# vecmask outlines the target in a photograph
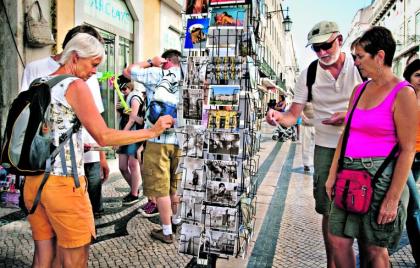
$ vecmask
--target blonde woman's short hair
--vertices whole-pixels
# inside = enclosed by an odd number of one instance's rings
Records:
[[[96,38],[89,34],[85,33],[78,33],[67,43],[61,55],[59,62],[61,64],[66,64],[73,52],[77,53],[78,56],[82,58],[88,58],[92,57],[94,58],[99,57],[104,58],[105,52],[104,48],[101,42]]]

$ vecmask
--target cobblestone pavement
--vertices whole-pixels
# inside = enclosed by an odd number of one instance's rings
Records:
[[[326,267],[326,263],[321,231],[321,217],[314,212],[314,202],[312,196],[312,175],[304,173],[301,161],[301,144],[288,142],[281,144],[271,140],[271,129],[265,128],[263,132],[258,183],[257,209],[255,233],[248,249],[248,254],[244,259],[240,258],[221,259],[217,260],[217,267],[285,267],[289,268],[300,267]],[[150,238],[150,231],[158,226],[159,221],[158,217],[146,219],[139,215],[136,209],[147,201],[143,198],[139,202],[131,206],[122,206],[122,197],[128,193],[129,188],[117,171],[117,161],[113,160],[109,162],[113,171],[109,180],[103,187],[105,215],[95,221],[97,230],[97,238],[91,247],[89,259],[89,267],[193,267],[192,257],[177,253],[177,244],[167,245],[156,241]],[[0,267],[30,267],[32,258],[33,246],[29,225],[20,210],[8,208],[0,208],[0,263]],[[415,267],[406,235],[404,235],[397,250],[391,256],[393,267]]]

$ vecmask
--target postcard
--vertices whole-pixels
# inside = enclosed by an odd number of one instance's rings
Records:
[[[239,128],[239,121],[240,113],[236,111],[214,110],[209,110],[208,113],[208,128],[211,129],[219,129],[234,130],[238,130]]]
[[[196,14],[207,13],[209,4],[208,1],[210,0],[185,0],[185,6],[184,4],[186,14]]]
[[[184,190],[181,203],[181,218],[186,221],[199,222],[201,222],[202,216],[202,203],[204,199],[205,193],[196,191]]]
[[[205,235],[203,251],[205,252],[222,254],[229,255],[233,255],[235,251],[236,238],[236,234],[235,233],[231,233],[223,232],[212,230],[206,230]]]
[[[209,105],[226,106],[238,106],[239,104],[240,85],[211,85],[209,86],[208,103]]]
[[[206,48],[206,44],[208,32],[209,22],[209,18],[187,18],[186,34],[184,48],[186,49],[197,50],[201,50]]]
[[[180,235],[179,251],[180,253],[198,256],[200,249],[201,234],[202,230],[201,226],[183,223],[181,228]]]
[[[206,205],[206,209],[205,222],[205,226],[213,229],[217,229],[227,231],[236,231],[236,226],[237,222],[238,212],[236,208],[232,208]]]
[[[210,5],[212,6],[228,4],[242,4],[247,2],[247,0],[208,0],[210,1]]]
[[[208,139],[209,153],[214,154],[225,154],[233,156],[235,156],[239,155],[240,143],[240,134],[238,133],[213,132],[212,132],[208,134],[209,138]]]
[[[231,206],[236,206],[238,199],[238,187],[237,183],[233,183],[216,181],[207,180],[206,189],[206,201],[208,202],[221,204]]]
[[[188,58],[186,72],[184,83],[184,84],[188,86],[193,85],[202,85],[205,83],[206,79],[206,75],[207,65],[209,61],[209,57],[195,57],[191,56],[189,57]]]
[[[232,182],[236,182],[238,178],[238,163],[235,161],[213,160],[205,160],[205,167],[206,181],[211,181]]]
[[[202,158],[203,154],[204,137],[205,131],[205,126],[197,125],[188,125],[180,129],[177,133],[177,138],[181,148],[182,152],[182,156],[197,157]]]
[[[184,159],[183,157],[183,162],[182,167],[184,171],[183,170],[182,186],[184,189],[199,190],[204,190],[203,186],[205,182],[203,178],[204,176],[204,160],[202,159],[193,158],[189,157],[185,157]]]
[[[242,28],[245,26],[247,17],[246,14],[246,8],[242,7],[216,7],[212,9],[210,19],[210,27],[234,28],[239,29],[237,28]]]
[[[202,118],[202,114],[203,102],[204,92],[203,88],[202,88],[198,86],[192,86],[184,88],[183,89],[183,118],[186,119],[201,120]]]

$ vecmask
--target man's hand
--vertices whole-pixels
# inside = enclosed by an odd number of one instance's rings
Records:
[[[155,123],[151,129],[151,130],[155,135],[155,137],[159,136],[162,132],[169,128],[170,128],[175,124],[175,120],[172,116],[168,115],[166,115],[159,117],[159,118],[156,123]]]
[[[156,56],[152,58],[152,63],[154,67],[161,67],[163,63],[166,63],[167,61],[167,60],[159,56]]]
[[[108,179],[110,170],[106,159],[106,155],[104,151],[101,151],[100,154],[100,164],[101,178],[101,183],[103,183]]]
[[[273,126],[277,126],[279,124],[278,122],[282,117],[282,113],[270,108],[267,112],[266,117],[266,119],[267,123]]]
[[[322,123],[328,125],[341,126],[344,124],[345,120],[346,112],[336,112],[328,119],[322,121]]]

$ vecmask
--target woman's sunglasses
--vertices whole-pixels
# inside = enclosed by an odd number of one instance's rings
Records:
[[[335,38],[335,39],[330,42],[323,43],[319,44],[314,44],[312,45],[312,49],[316,52],[320,52],[321,49],[325,51],[331,49],[331,48],[333,45],[333,44],[338,37]]]

